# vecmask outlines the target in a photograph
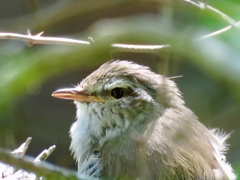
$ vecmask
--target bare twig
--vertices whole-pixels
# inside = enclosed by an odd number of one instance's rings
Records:
[[[213,32],[209,34],[208,34],[196,39],[197,40],[201,40],[216,36],[224,33],[230,30],[230,28],[231,30],[233,26],[231,25],[228,26]],[[240,21],[239,20],[236,24],[238,27],[240,25]]]
[[[238,29],[239,29],[238,22],[237,22],[230,17],[214,7],[213,7],[209,5],[199,1],[195,2],[191,0],[185,0],[185,2],[187,2],[202,9],[207,9],[215,13],[216,14],[217,14],[225,20],[230,24]]]
[[[23,156],[24,156],[32,139],[30,136],[20,147],[16,149],[12,152],[11,153],[0,149],[0,158],[1,162],[0,164],[1,166],[0,171],[1,175],[0,179],[13,180],[22,179],[35,180],[40,179],[42,178],[37,178],[37,174],[41,174],[41,177],[43,174],[37,172],[30,169],[34,167],[31,166],[38,166],[43,163],[41,162],[44,160],[55,150],[56,146],[54,145],[42,151],[34,161],[32,159],[28,158],[25,159]],[[23,161],[23,164],[20,163]],[[46,169],[45,165],[43,165]],[[52,169],[48,170],[51,171]],[[32,163],[32,165],[29,164]]]
[[[234,20],[230,17],[214,7],[211,6],[199,1],[197,2],[195,2],[191,0],[185,0],[185,2],[187,2],[191,4],[200,8],[201,9],[207,9],[215,13],[216,14],[220,15],[222,18],[223,19],[227,21],[230,25],[221,29],[215,31],[211,33],[198,38],[195,39],[197,40],[201,40],[212,37],[219,35],[228,31],[234,27],[238,29],[240,29],[240,22],[238,22]]]
[[[35,44],[47,44],[68,45],[90,45],[90,43],[94,43],[94,41],[93,40],[89,41],[78,40],[74,39],[55,37],[46,37],[42,36],[41,37],[42,33],[40,33],[34,36],[35,35],[26,35],[14,33],[0,33],[0,39],[7,39],[18,40],[22,41],[27,42],[29,46],[31,46]],[[149,45],[129,44],[125,44],[115,43],[110,46],[115,50],[125,52],[141,52],[150,53],[155,52],[161,49],[170,47],[170,45],[169,44],[161,45]],[[233,25],[231,25],[224,28],[198,38],[195,40],[200,40],[216,36],[225,32],[231,29]]]
[[[41,37],[42,33],[37,34],[39,35],[35,35],[35,36],[30,34],[26,35],[14,33],[0,33],[0,39],[7,39],[18,40],[22,41],[27,42],[29,46],[31,46],[35,44],[49,44],[68,45],[89,45],[90,43],[90,41],[85,41],[72,39],[55,37],[46,37],[42,36]],[[116,44],[112,44],[112,48],[113,48],[119,51],[145,52],[150,52],[158,50],[164,48],[169,47],[169,45],[136,45],[124,44],[120,44],[114,43]],[[95,43],[94,42],[91,37],[91,43]]]
[[[116,43],[111,45],[112,47],[119,51],[136,52],[149,52],[158,50],[169,47],[171,46],[167,44],[165,45],[141,45],[125,44],[118,44]]]
[[[0,32],[0,39],[9,39],[22,41],[27,42],[29,46],[31,46],[35,44],[48,44],[67,45],[89,45],[95,41],[92,38],[87,41],[73,39],[57,37],[46,37],[42,36],[43,32],[40,33],[36,35],[31,35],[30,30],[26,35],[14,33],[10,33]],[[226,32],[235,27],[239,29],[239,26],[240,22],[237,22],[222,12],[215,8],[199,1],[195,2],[191,0],[184,0],[184,1],[202,9],[207,9],[219,15],[231,25],[228,26],[218,30],[211,33],[195,39],[196,40],[200,40],[208,38],[213,37]],[[110,46],[114,49],[114,50],[128,52],[139,52],[152,53],[164,48],[170,47],[171,46],[167,44],[165,45],[143,45],[123,44],[115,43]]]
[[[67,180],[68,179],[79,179],[76,174],[76,172],[72,171],[66,169],[51,165],[51,164],[44,162],[37,164],[33,163],[34,159],[29,157],[18,158],[13,156],[12,155],[11,153],[5,150],[0,148],[0,159],[2,163],[8,164],[16,168],[17,169],[23,169],[27,171],[28,172],[32,172],[36,174],[36,175],[43,176],[48,180],[55,179]]]
[[[209,34],[202,36],[201,37],[196,39],[197,40],[201,40],[205,39],[219,35],[228,31],[232,28],[232,25],[230,25],[226,27],[219,30],[213,32]]]
[[[214,12],[219,15],[229,23],[233,26],[237,28],[238,29],[239,29],[238,24],[237,22],[230,17],[225,14],[217,9],[209,5],[206,5],[206,8]]]
[[[46,37],[42,36],[41,37],[42,33],[39,34],[34,36],[35,35],[27,34],[29,35],[25,35],[14,33],[0,33],[0,39],[10,39],[23,41],[28,43],[29,46],[31,46],[35,44],[50,44],[67,45],[75,45],[77,44],[88,45],[91,43],[87,41],[85,41],[72,39],[66,38],[50,37]]]
[[[25,142],[20,145],[20,147],[11,152],[14,156],[20,158],[24,156],[32,139],[30,136]],[[2,174],[2,178],[4,178],[9,176],[13,177],[12,176],[16,171],[15,167],[7,165],[5,165],[5,169],[1,172]]]

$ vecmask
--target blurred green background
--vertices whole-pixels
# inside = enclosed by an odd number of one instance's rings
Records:
[[[0,147],[14,149],[28,137],[34,137],[27,154],[35,157],[44,149],[56,143],[57,148],[53,154],[49,157],[48,162],[61,166],[76,169],[75,163],[72,159],[69,149],[70,139],[68,133],[69,129],[75,118],[75,107],[72,101],[64,101],[50,97],[51,93],[59,88],[72,86],[78,83],[105,61],[112,59],[128,59],[151,67],[154,71],[171,77],[182,75],[183,77],[174,79],[182,92],[188,107],[193,110],[202,122],[209,128],[218,128],[228,133],[232,133],[231,138],[226,142],[230,144],[227,156],[229,161],[237,172],[240,172],[240,124],[240,31],[237,21],[240,21],[240,2],[236,0],[211,0],[199,2],[195,1],[191,2],[180,0],[159,1],[123,0],[119,1],[109,0],[81,0],[77,1],[71,0],[66,1],[42,0],[18,0],[12,1],[0,0],[0,31],[24,34],[29,29],[33,35],[44,31],[43,36],[64,37],[86,40],[91,36],[95,42],[90,45],[65,46],[61,45],[35,45],[29,48],[25,42],[10,40],[0,40]],[[109,47],[113,43],[140,44],[170,44],[171,47],[153,52],[129,52]],[[203,36],[228,26],[232,29],[217,36],[210,37],[203,40],[196,40]],[[219,9],[216,12],[212,7]]]

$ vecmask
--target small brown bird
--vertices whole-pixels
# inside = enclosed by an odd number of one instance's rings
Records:
[[[234,180],[236,177],[230,165],[227,163],[224,155],[226,150],[225,141],[229,135],[224,135],[215,130],[210,130],[200,123],[194,113],[185,106],[181,94],[173,81],[168,78],[153,72],[148,68],[128,61],[109,61],[104,64],[85,79],[75,88],[63,89],[55,91],[52,95],[58,98],[73,100],[77,107],[77,119],[70,129],[70,134],[72,141],[70,147],[78,164],[78,172],[83,177],[101,179],[146,179],[175,180]]]

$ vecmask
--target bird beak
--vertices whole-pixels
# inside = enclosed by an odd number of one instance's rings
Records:
[[[77,87],[75,88],[70,88],[60,89],[52,93],[52,96],[57,98],[71,100],[85,102],[99,102],[104,103],[104,100],[102,98],[92,95],[87,95],[81,88]]]

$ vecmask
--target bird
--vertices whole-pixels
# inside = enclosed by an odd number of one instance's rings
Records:
[[[144,66],[128,60],[110,60],[103,64],[96,70],[84,79],[77,85],[71,88],[65,88],[57,90],[52,93],[53,97],[69,100],[73,100],[76,105],[77,111],[76,120],[70,128],[70,133],[71,140],[70,149],[78,164],[78,173],[82,177],[94,179],[134,179],[185,180],[232,180],[236,179],[235,173],[231,166],[226,159],[225,154],[228,149],[225,141],[230,135],[224,133],[217,129],[209,129],[200,122],[196,116],[190,109],[186,107],[182,95],[175,82],[169,77],[164,76],[151,71],[149,67]]]

